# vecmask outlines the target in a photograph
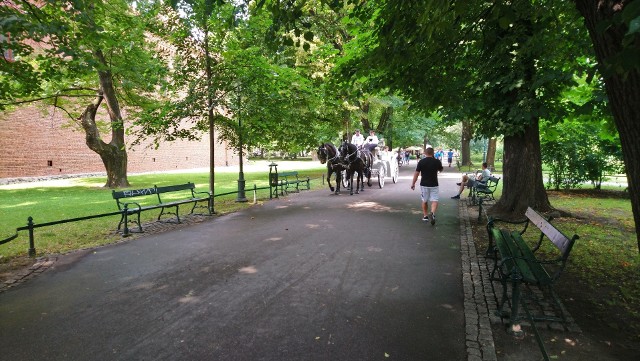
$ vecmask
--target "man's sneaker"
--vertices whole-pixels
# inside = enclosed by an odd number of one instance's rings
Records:
[[[452,196],[451,199],[459,199],[460,197],[459,193],[458,195]]]
[[[429,216],[427,215],[428,216],[423,216],[422,220],[425,221],[429,221]]]
[[[435,225],[436,221],[435,216],[432,212],[430,215],[430,219],[431,225]]]

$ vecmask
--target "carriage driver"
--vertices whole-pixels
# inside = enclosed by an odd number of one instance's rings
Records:
[[[364,147],[370,151],[374,156],[379,157],[377,150],[377,148],[379,141],[376,135],[374,130],[370,130],[370,135],[366,138],[365,142]]]
[[[364,144],[365,141],[363,135],[361,134],[359,129],[356,129],[351,139],[351,143],[355,145],[358,149],[361,149]]]

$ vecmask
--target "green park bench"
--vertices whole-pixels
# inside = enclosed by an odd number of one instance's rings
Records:
[[[525,213],[527,220],[516,222],[494,219],[490,219],[487,225],[489,240],[489,246],[487,250],[487,256],[495,260],[490,279],[500,281],[502,288],[502,297],[495,315],[510,318],[510,332],[516,335],[521,335],[520,322],[522,318],[518,312],[521,305],[534,330],[539,346],[546,356],[546,351],[535,325],[535,321],[566,322],[564,313],[558,297],[554,291],[553,286],[560,276],[565,267],[571,250],[575,242],[579,238],[576,234],[570,239],[551,224],[550,219],[546,219],[536,211],[529,207]],[[532,315],[522,297],[523,293],[522,285],[538,287],[545,295],[549,295],[553,300],[560,315]],[[552,244],[557,252],[554,258],[538,258],[537,253],[546,237]],[[536,226],[540,232],[535,245],[531,248],[523,237],[530,223]],[[510,311],[504,311],[508,300],[508,289],[510,285],[511,291]],[[514,225],[525,225],[523,230],[513,230]],[[498,223],[512,224],[500,229]]]
[[[140,232],[142,232],[142,228],[140,220],[140,214],[144,211],[156,209],[161,209],[157,219],[160,222],[162,215],[171,214],[175,216],[177,223],[180,223],[179,210],[179,206],[185,204],[193,204],[190,212],[192,215],[197,207],[204,208],[200,203],[206,202],[207,213],[211,216],[211,202],[212,198],[210,192],[195,191],[195,184],[190,182],[185,184],[165,186],[156,186],[148,188],[118,191],[113,190],[112,195],[116,201],[118,208],[122,213],[118,226],[118,231],[124,224],[124,236],[129,233],[127,222],[137,223]],[[130,221],[128,217],[132,215],[137,217]],[[162,198],[163,195],[167,195],[164,201]]]
[[[304,188],[303,189],[310,190],[310,177],[301,177],[297,171],[286,171],[284,172],[277,172],[277,184],[280,189],[282,196],[286,193],[295,192],[299,192],[301,189],[301,184]]]

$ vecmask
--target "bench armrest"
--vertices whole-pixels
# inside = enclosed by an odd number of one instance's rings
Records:
[[[122,204],[125,210],[126,209],[133,209],[128,206],[132,204],[136,206],[137,206],[138,210],[142,209],[142,207],[139,203],[135,202],[125,202],[123,203]]]
[[[520,232],[518,233],[523,234],[524,234],[529,224],[529,219],[513,221],[497,218],[489,217],[489,220],[487,224],[487,229],[489,230],[494,227],[496,223],[505,223],[517,225],[522,224],[524,225],[524,229]]]

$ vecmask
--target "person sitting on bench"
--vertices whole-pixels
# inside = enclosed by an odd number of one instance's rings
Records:
[[[474,187],[479,183],[486,184],[487,180],[491,177],[491,173],[488,167],[487,162],[482,162],[482,171],[476,175],[475,179],[470,178],[467,174],[463,174],[461,183],[456,183],[459,187],[459,191],[457,195],[450,198],[454,199],[459,199],[461,194],[464,190],[465,186],[470,187],[468,188]]]

